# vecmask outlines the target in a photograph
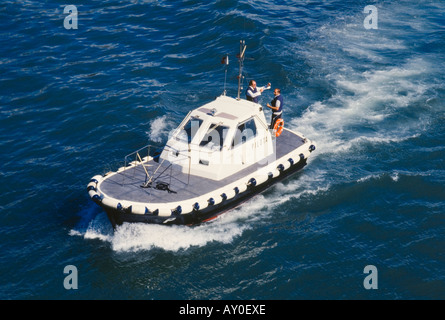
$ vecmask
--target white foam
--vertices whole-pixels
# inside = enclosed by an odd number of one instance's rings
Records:
[[[397,172],[395,172],[390,175],[390,176],[393,181],[396,182],[399,180],[399,173]]]
[[[164,56],[166,57],[164,58],[180,59],[188,59],[193,57],[195,55],[191,54],[169,54]]]
[[[188,249],[192,247],[202,247],[212,242],[229,243],[236,237],[240,235],[247,226],[238,225],[233,223],[223,223],[219,221],[208,223],[194,227],[182,226],[168,226],[156,225],[134,224],[125,223],[116,229],[111,241],[112,248],[116,251],[132,251],[149,250],[155,248],[160,248],[167,251],[173,251],[175,252]]]
[[[165,114],[164,116],[157,118],[150,122],[150,129],[147,133],[149,137],[150,140],[156,143],[160,143],[166,140],[168,136],[172,129],[174,129],[174,125],[172,121],[167,120],[167,116]]]
[[[93,219],[89,223],[86,229],[79,228],[70,230],[69,235],[82,237],[89,240],[96,239],[109,243],[114,251],[121,252],[133,252],[143,250],[149,250],[157,248],[175,252],[188,249],[192,247],[202,247],[212,242],[229,243],[242,234],[243,231],[249,228],[249,224],[239,223],[238,219],[246,216],[245,212],[241,211],[233,211],[234,215],[217,218],[213,221],[192,227],[188,226],[168,226],[137,223],[125,223],[113,230],[110,223],[107,219],[105,213],[99,214]]]
[[[290,120],[290,126],[300,132],[304,132],[306,136],[315,141],[318,146],[316,154],[345,152],[355,145],[364,141],[371,142],[396,142],[415,137],[419,129],[425,124],[418,119],[409,123],[398,123],[396,116],[402,113],[401,109],[409,106],[417,101],[428,89],[427,85],[416,80],[418,76],[426,75],[429,65],[419,58],[409,61],[401,67],[394,67],[360,73],[351,73],[347,75],[339,75],[335,81],[337,93],[326,101],[318,101],[309,106],[300,118]],[[373,128],[373,132],[360,133],[355,129],[362,126]],[[391,117],[395,117],[391,126],[383,122]]]
[[[359,183],[365,182],[372,179],[380,178],[382,176],[375,174],[370,174],[372,175],[368,175],[364,177],[359,178],[357,181]]]
[[[237,238],[246,230],[250,229],[253,223],[256,223],[269,214],[268,205],[269,199],[265,199],[262,195],[258,195],[239,207],[224,213],[215,219],[197,226],[173,226],[153,225],[138,223],[135,224],[125,223],[117,228],[111,238],[105,240],[110,242],[113,250],[120,252],[160,249],[175,252],[187,250],[194,247],[202,247],[214,243],[220,243],[224,244],[231,243]]]
[[[365,182],[371,180],[377,180],[381,179],[385,177],[389,177],[393,182],[397,182],[399,181],[401,176],[410,177],[414,177],[421,176],[419,177],[427,176],[431,176],[436,174],[435,170],[425,172],[409,171],[405,170],[401,171],[395,170],[391,172],[384,172],[369,174],[356,180],[359,183]]]

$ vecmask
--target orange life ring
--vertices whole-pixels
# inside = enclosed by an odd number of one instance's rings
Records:
[[[284,126],[284,120],[280,118],[275,122],[274,129],[274,130],[276,137],[279,137],[281,134],[283,130]]]

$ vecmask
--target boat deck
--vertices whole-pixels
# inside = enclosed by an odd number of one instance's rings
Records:
[[[119,200],[125,200],[134,202],[153,203],[165,203],[190,199],[202,195],[202,190],[209,192],[216,190],[256,171],[260,168],[258,164],[254,164],[230,176],[218,181],[188,174],[180,172],[177,168],[171,166],[165,161],[157,171],[154,177],[156,181],[152,184],[155,186],[157,182],[163,182],[169,184],[169,188],[172,192],[165,190],[160,190],[153,188],[146,188],[140,187],[146,183],[146,173],[141,163],[131,168],[108,177],[103,180],[100,185],[100,190],[107,195]],[[280,137],[276,138],[276,159],[280,158],[284,156],[304,144],[303,138],[295,133],[286,129],[284,129]],[[152,161],[144,164],[151,175],[160,164]]]

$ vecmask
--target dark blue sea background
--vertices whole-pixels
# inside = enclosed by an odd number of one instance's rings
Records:
[[[120,0],[66,1],[8,0],[0,2],[0,299],[436,299],[445,299],[445,4],[443,0],[411,1],[314,1],[226,0],[214,1]],[[281,88],[285,101],[284,125],[313,139],[317,147],[303,171],[269,189],[248,202],[210,222],[195,227],[125,224],[113,230],[103,210],[90,200],[86,187],[92,177],[122,165],[126,155],[148,144],[162,146],[189,111],[213,100],[224,92],[224,67],[220,59],[228,53],[227,95],[237,96],[237,55],[242,38],[247,43],[244,89],[249,79]],[[64,267],[73,264],[78,270],[78,290],[66,290]],[[65,29],[65,6],[76,5],[78,12],[78,29]],[[378,289],[365,289],[365,266],[374,265],[378,271]],[[374,5],[378,10],[378,29],[365,29],[366,5]],[[271,89],[259,99],[263,106],[273,98]]]

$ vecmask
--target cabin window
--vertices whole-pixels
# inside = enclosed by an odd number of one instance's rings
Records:
[[[185,142],[190,143],[192,143],[191,142],[201,126],[203,122],[203,120],[193,117],[186,123],[186,124],[176,137],[176,140]]]
[[[223,146],[225,136],[228,130],[228,127],[219,125],[217,124],[211,124],[208,130],[204,136],[200,143],[200,147],[206,147],[212,149],[216,149],[221,150]]]
[[[238,127],[233,141],[232,144],[234,147],[250,140],[254,138],[257,134],[257,130],[255,122],[253,118],[251,118],[251,119],[245,122],[241,123]]]

